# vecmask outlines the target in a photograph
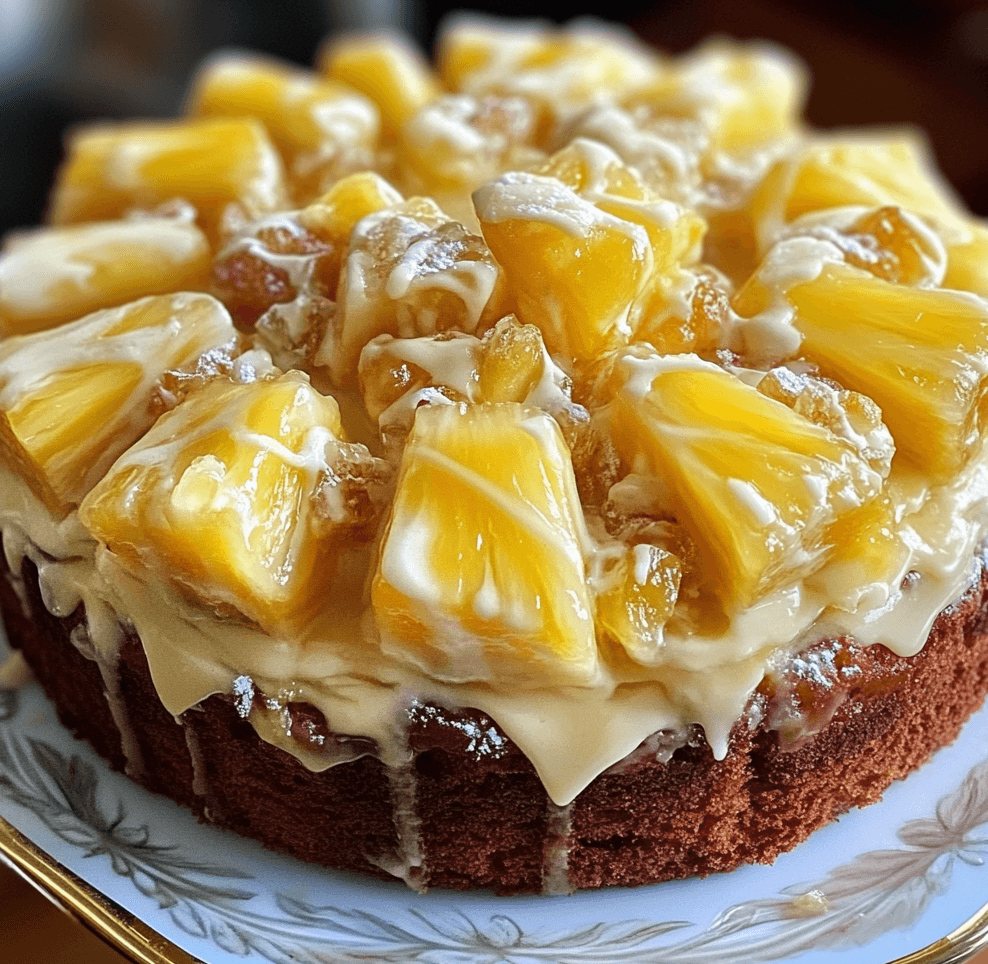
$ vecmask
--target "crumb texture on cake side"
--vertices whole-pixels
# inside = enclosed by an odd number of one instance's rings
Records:
[[[988,230],[965,211],[934,168],[919,135],[881,130],[822,135],[803,126],[804,70],[781,50],[720,40],[671,59],[606,26],[520,26],[463,17],[448,22],[433,66],[396,37],[330,38],[311,71],[245,53],[213,57],[194,76],[181,119],[94,125],[71,135],[44,227],[6,239],[0,254],[0,606],[8,632],[68,725],[129,776],[212,822],[304,859],[425,887],[552,892],[656,882],[771,860],[850,807],[865,805],[951,740],[988,691],[987,623],[988,462],[982,422],[988,378]]]

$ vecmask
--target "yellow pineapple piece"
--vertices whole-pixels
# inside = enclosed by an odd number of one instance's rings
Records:
[[[540,332],[534,325],[518,325],[516,318],[509,317],[499,322],[485,337],[483,354],[478,373],[478,386],[480,397],[486,402],[526,402],[542,380],[550,364]]]
[[[202,354],[230,343],[235,335],[229,315],[221,304],[206,294],[180,294],[145,298],[118,308],[105,310],[50,331],[9,338],[0,343],[0,448],[9,464],[14,465],[40,499],[56,514],[65,515],[105,474],[116,458],[150,428],[157,416],[150,403],[158,380],[168,369],[193,368]]]
[[[703,221],[674,204],[656,199],[610,149],[588,141],[578,141],[549,160],[537,173],[510,172],[476,191],[474,199],[483,234],[504,272],[521,320],[539,327],[551,352],[564,354],[583,362],[628,341],[632,330],[632,305],[649,290],[664,283],[680,260],[691,256],[702,235]]]
[[[184,290],[205,291],[208,287],[211,253],[207,240],[197,226],[178,220],[160,218],[118,221],[59,228],[40,229],[10,243],[0,258],[0,335],[21,334],[48,329],[79,318],[98,309],[113,307],[144,296]]]
[[[337,321],[315,357],[316,364],[328,366],[336,385],[344,386],[355,382],[361,350],[373,337],[386,333],[408,338],[454,329],[470,333],[485,329],[503,314],[500,269],[482,238],[469,234],[462,224],[449,220],[432,201],[416,198],[366,216],[352,231],[349,251],[339,285]]]
[[[255,56],[226,54],[213,59],[201,69],[192,86],[186,111],[190,116],[254,117],[262,121],[279,151],[292,178],[296,198],[308,200],[319,191],[322,180],[331,180],[342,171],[370,167],[380,132],[380,119],[376,104],[357,91],[314,74],[271,59]]]
[[[561,29],[530,24],[515,26],[470,15],[455,19],[440,37],[438,59],[441,78],[451,90],[481,96],[486,94],[521,95],[541,104],[558,119],[570,118],[577,110],[602,101],[615,99],[653,80],[662,68],[660,59],[626,32],[601,24],[574,23]]]
[[[412,115],[441,92],[440,85],[419,51],[396,35],[378,34],[347,37],[333,41],[319,58],[319,71],[325,76],[359,91],[375,103],[380,111],[384,130],[395,138]]]
[[[909,567],[911,555],[896,513],[902,510],[889,495],[885,494],[834,523],[826,537],[834,546],[826,566],[807,580],[808,585],[825,593],[831,604],[850,612],[877,610],[885,606],[896,592]]]
[[[682,564],[674,554],[659,546],[641,543],[630,547],[624,552],[609,575],[607,588],[597,596],[597,628],[622,646],[624,650],[634,661],[646,665],[658,663],[662,655],[663,629],[673,614],[679,593],[682,576]]]
[[[590,359],[626,341],[632,329],[628,320],[632,302],[644,291],[652,270],[648,234],[641,226],[605,213],[554,178],[524,173],[509,173],[479,189],[474,196],[483,236],[505,273],[509,288],[516,299],[519,318],[540,328],[550,350],[578,359]]]
[[[436,405],[420,407],[403,457],[392,514],[388,522],[371,596],[384,647],[440,678],[536,686],[592,683],[598,668],[591,603],[585,576],[586,534],[567,447],[554,420],[543,413],[511,403],[477,405]]]
[[[955,220],[960,212],[958,204],[931,162],[925,143],[913,134],[889,135],[876,136],[815,138],[792,159],[781,161],[767,176],[756,192],[750,206],[762,249],[773,242],[782,226],[810,212],[853,205],[871,208],[895,206],[941,221]]]
[[[820,367],[821,373],[873,399],[880,406],[895,442],[897,453],[941,484],[952,478],[978,449],[982,431],[982,411],[988,387],[988,303],[964,293],[899,286],[846,266],[831,263],[814,280],[791,287],[786,296],[796,311],[794,324],[803,336],[801,352]]]
[[[531,101],[521,97],[446,95],[427,104],[412,116],[404,127],[398,149],[399,167],[410,190],[435,196],[444,207],[462,217],[455,205],[462,204],[470,216],[469,193],[505,169],[527,169],[546,155],[532,146],[542,121],[542,114]]]
[[[791,138],[799,128],[807,84],[805,72],[795,60],[778,49],[762,45],[747,45],[719,40],[707,44],[677,63],[653,85],[633,93],[624,103],[628,106],[646,105],[665,116],[696,119],[707,133],[713,150],[733,154],[744,154],[772,142]]]
[[[615,445],[627,465],[646,465],[667,486],[670,506],[697,546],[706,577],[730,611],[747,608],[768,593],[800,579],[824,563],[828,551],[827,530],[838,519],[874,498],[881,491],[882,477],[865,462],[851,443],[805,418],[718,367],[691,356],[644,355],[640,352],[618,356],[613,381],[615,393],[607,417]]]
[[[279,377],[238,384],[225,379],[212,380],[160,418],[152,430],[124,454],[83,503],[79,516],[90,532],[131,569],[143,569],[221,610],[239,612],[273,634],[301,636],[328,600],[338,556],[346,540],[353,537],[353,528],[324,502],[325,490],[339,483],[339,463],[353,456],[373,464],[362,447],[344,444],[336,400],[314,391],[304,373],[290,372]]]
[[[178,121],[147,121],[83,128],[70,138],[67,159],[60,170],[52,197],[49,219],[56,224],[115,219],[133,209],[146,209],[179,199],[195,207],[199,224],[213,244],[239,223],[285,206],[286,191],[280,158],[259,121],[247,118],[198,118]]]
[[[317,238],[331,248],[332,253],[321,265],[320,274],[328,290],[335,293],[353,229],[364,217],[401,203],[403,199],[400,193],[376,173],[365,171],[349,175],[337,181],[327,193],[300,211],[298,216],[300,224]]]
[[[640,225],[647,231],[651,246],[654,281],[668,280],[683,261],[691,259],[703,237],[706,223],[694,212],[662,199],[645,185],[635,170],[629,167],[611,150],[592,141],[576,139],[537,168],[536,173],[557,178],[579,195],[591,201],[604,212]]]
[[[967,239],[947,244],[947,269],[942,284],[944,288],[968,291],[983,297],[988,297],[988,228],[977,223],[973,223],[968,226]]]

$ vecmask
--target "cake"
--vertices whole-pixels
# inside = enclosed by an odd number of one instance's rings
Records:
[[[953,739],[988,691],[985,404],[988,369],[988,230],[961,207],[912,132],[817,133],[800,123],[805,78],[792,57],[773,48],[718,42],[671,60],[604,26],[546,27],[457,19],[442,33],[436,69],[394,37],[333,39],[310,72],[248,55],[223,54],[200,68],[181,119],[85,127],[70,138],[45,227],[8,239],[0,259],[0,516],[5,556],[0,602],[9,637],[70,727],[117,768],[212,823],[306,860],[426,887],[550,892],[659,882],[770,861],[851,807],[867,804]]]

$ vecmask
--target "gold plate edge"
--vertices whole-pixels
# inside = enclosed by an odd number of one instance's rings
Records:
[[[61,864],[0,817],[0,858],[62,910],[95,935],[137,964],[207,964],[200,959],[189,954]]]

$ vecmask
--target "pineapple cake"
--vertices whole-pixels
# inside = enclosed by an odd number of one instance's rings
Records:
[[[72,728],[133,779],[190,807],[199,817],[304,859],[427,887],[545,892],[651,883],[771,860],[850,807],[869,803],[952,738],[988,692],[988,453],[988,230],[955,199],[914,131],[817,132],[802,123],[805,72],[785,51],[721,40],[671,59],[604,25],[546,26],[460,18],[446,24],[433,65],[395,36],[332,37],[310,71],[239,52],[213,56],[193,78],[180,119],[96,125],[71,133],[44,226],[6,238],[0,256],[0,512],[4,551],[0,601],[8,634]]]

